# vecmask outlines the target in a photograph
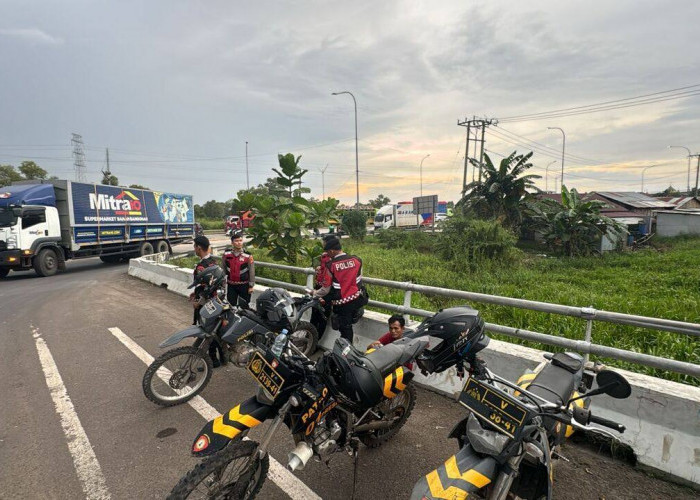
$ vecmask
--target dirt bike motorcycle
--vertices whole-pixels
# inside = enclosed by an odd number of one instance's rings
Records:
[[[291,332],[290,340],[305,356],[315,352],[318,340],[318,333],[312,324],[301,319],[306,310],[321,307],[318,301],[308,297],[294,300],[284,289],[268,289],[257,298],[255,311],[249,309],[243,300],[234,306],[225,301],[226,276],[217,265],[203,270],[190,287],[201,286],[198,294],[202,303],[196,324],[174,334],[160,344],[161,348],[173,346],[188,338],[194,338],[194,343],[190,346],[178,347],[165,352],[151,363],[144,374],[142,385],[145,396],[151,401],[162,406],[172,406],[186,402],[201,392],[210,381],[214,365],[208,351],[213,342],[219,346],[223,361],[238,367],[246,367],[256,345],[264,343],[270,344],[276,335],[285,329]],[[286,309],[287,314],[282,315],[277,311],[281,308]]]
[[[282,423],[293,435],[296,446],[290,453],[288,466],[292,471],[303,469],[312,457],[327,463],[334,453],[348,451],[356,456],[360,442],[369,447],[377,447],[392,438],[409,418],[415,403],[416,395],[412,382],[413,373],[403,366],[422,352],[428,344],[426,339],[402,339],[370,353],[361,353],[345,339],[337,339],[331,352],[326,352],[317,362],[311,361],[280,335],[271,348],[263,343],[250,360],[247,369],[259,385],[257,394],[205,425],[193,442],[192,454],[205,459],[182,478],[169,495],[169,499],[209,498],[254,499],[265,480],[269,465],[268,445]],[[271,424],[259,442],[243,439],[250,429],[269,420]],[[278,345],[281,338],[287,345]]]
[[[589,407],[591,397],[602,393],[622,400],[630,395],[630,385],[622,376],[599,365],[587,363],[576,353],[545,354],[545,360],[532,371],[528,371],[514,384],[491,372],[476,354],[488,344],[478,312],[472,310],[473,319],[469,324],[475,342],[467,342],[455,362],[459,371],[466,363],[470,375],[459,396],[459,401],[468,411],[468,415],[456,425],[449,436],[458,440],[459,451],[421,479],[414,487],[411,499],[416,500],[481,498],[491,500],[518,499],[550,499],[552,494],[553,460],[559,457],[559,447],[576,429],[598,432],[616,438],[611,433],[588,424],[595,423],[622,433],[626,429],[621,424],[593,415]],[[426,372],[441,371],[447,368],[446,364],[435,364],[433,359],[418,357],[417,363]],[[595,379],[598,388],[591,390]]]

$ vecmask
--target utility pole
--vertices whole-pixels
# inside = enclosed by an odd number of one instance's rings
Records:
[[[318,170],[320,170],[322,174],[322,197],[325,202],[325,172],[328,167],[328,164],[326,164],[324,168]]]
[[[481,183],[483,162],[485,146],[485,131],[488,126],[498,124],[497,120],[482,118],[484,119],[474,117],[457,122],[458,126],[463,126],[467,128],[464,169],[462,195],[466,192],[468,168],[471,159],[476,160],[477,148],[479,148],[479,162],[479,171],[478,182]],[[474,143],[474,157],[470,158],[470,143]],[[475,168],[473,164],[472,175],[472,181],[475,181]],[[474,139],[471,138],[474,134]]]
[[[85,159],[84,146],[81,134],[72,133],[71,143],[73,148],[72,154],[74,159],[75,179],[78,182],[85,182],[85,168],[86,170]]]
[[[693,196],[697,197],[698,195],[698,184],[700,176],[700,154],[691,155],[691,157],[693,157],[697,158],[697,163],[696,176],[695,187],[693,192]]]
[[[246,172],[247,188],[249,191],[250,187],[249,178],[248,159],[248,141],[245,141],[245,145],[246,145],[245,149],[246,159]]]
[[[358,135],[357,112],[357,104],[355,96],[351,92],[347,91],[340,92],[335,92],[331,95],[336,95],[347,94],[351,96],[353,100],[354,105],[355,127],[355,134],[356,166],[356,208],[358,211],[360,207],[359,198],[359,164],[358,141]]]
[[[550,167],[558,161],[554,160],[547,165],[546,169],[546,173],[545,177],[546,187],[545,192],[549,192],[548,187],[548,172]]]
[[[559,130],[561,132],[563,136],[562,152],[561,167],[561,183],[563,186],[564,176],[564,166],[565,146],[566,136],[564,131],[562,128],[558,127],[549,127],[547,128],[551,130],[555,129]]]

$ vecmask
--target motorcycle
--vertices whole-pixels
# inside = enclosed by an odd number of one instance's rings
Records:
[[[261,489],[269,467],[268,445],[281,424],[285,424],[293,436],[296,446],[289,456],[288,466],[292,471],[304,469],[311,457],[328,464],[332,454],[346,450],[356,456],[360,443],[372,448],[379,446],[393,437],[408,419],[415,404],[416,394],[412,383],[413,373],[403,366],[426,349],[427,341],[423,339],[402,339],[373,352],[361,353],[342,337],[317,362],[309,360],[287,340],[285,347],[260,344],[246,367],[259,385],[257,394],[206,424],[194,440],[192,454],[205,459],[178,481],[168,499],[182,499],[198,494],[210,498],[253,499]],[[244,440],[250,429],[268,420],[272,422],[259,442]]]
[[[312,324],[301,319],[306,310],[321,307],[318,300],[307,297],[293,301],[289,294],[281,289],[269,289],[262,293],[257,301],[256,311],[250,310],[242,299],[234,307],[225,300],[225,274],[206,269],[198,280],[208,280],[204,289],[200,294],[202,305],[199,311],[196,324],[174,334],[160,344],[161,348],[173,346],[188,338],[195,338],[193,345],[171,349],[154,360],[147,369],[142,380],[142,386],[145,396],[151,401],[162,406],[172,406],[186,402],[201,392],[211,380],[213,363],[208,350],[213,343],[217,345],[223,361],[238,367],[246,367],[256,345],[270,344],[277,334],[285,329],[291,332],[290,340],[305,356],[315,352],[318,340],[318,333]],[[271,305],[278,302],[289,310],[283,319],[272,314]],[[207,276],[212,273],[223,277]]]
[[[587,363],[576,353],[545,354],[546,359],[533,370],[527,372],[514,384],[490,371],[477,353],[488,344],[481,321],[481,334],[478,342],[470,344],[455,361],[459,371],[467,363],[470,374],[457,400],[468,410],[468,415],[453,428],[448,437],[457,439],[459,451],[415,484],[411,499],[416,500],[481,498],[491,500],[503,500],[507,498],[531,499],[552,498],[553,459],[558,458],[561,444],[577,429],[602,433],[614,437],[611,433],[588,424],[595,423],[622,433],[626,428],[621,424],[593,415],[589,407],[591,397],[602,393],[621,400],[631,395],[630,385],[621,375],[596,364]],[[431,359],[417,357],[418,366],[429,374],[436,367]],[[478,312],[472,310],[475,316],[472,324],[479,324]],[[595,379],[598,388],[591,390]]]

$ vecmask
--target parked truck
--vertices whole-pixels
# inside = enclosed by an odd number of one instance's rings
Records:
[[[158,252],[170,252],[173,245],[194,237],[194,214],[192,196],[186,195],[94,184],[79,183],[66,180],[22,182],[0,188],[0,278],[6,277],[10,271],[34,269],[39,276],[50,276],[63,269],[68,259],[98,257],[104,262],[111,263]]]
[[[413,202],[406,201],[395,204],[386,205],[377,210],[374,220],[374,224],[375,230],[379,229],[398,228],[416,228],[420,226],[431,226],[433,222],[433,216],[431,213],[417,214],[413,213]],[[437,213],[447,213],[447,202],[443,201],[438,201]]]

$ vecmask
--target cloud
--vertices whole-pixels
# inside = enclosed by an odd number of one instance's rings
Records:
[[[6,29],[0,28],[0,36],[3,36],[17,39],[35,44],[59,45],[64,43],[63,38],[55,37],[38,28],[24,28]]]

